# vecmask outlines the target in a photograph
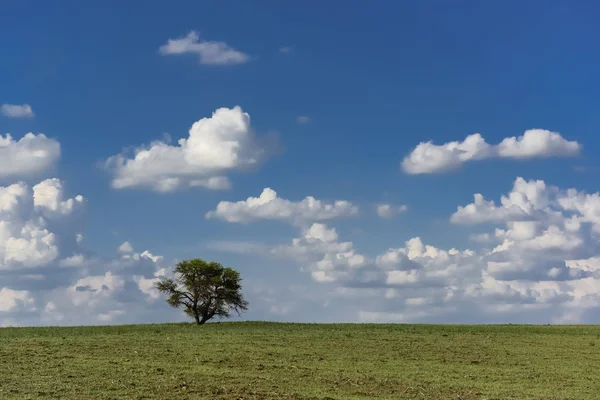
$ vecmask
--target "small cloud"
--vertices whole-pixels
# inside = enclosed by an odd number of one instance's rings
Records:
[[[493,241],[495,239],[488,233],[476,233],[478,234],[473,234],[469,235],[469,240],[474,242],[481,243],[489,243]]]
[[[84,256],[81,254],[77,254],[60,260],[59,265],[62,267],[78,267],[83,266],[86,260]]]
[[[12,118],[31,118],[35,115],[32,108],[29,104],[18,105],[8,104],[3,104],[0,108],[0,112],[5,116]]]
[[[118,251],[119,253],[124,254],[128,254],[133,253],[133,248],[131,244],[127,241],[125,241],[119,246]]]
[[[4,136],[0,133],[0,166],[0,178],[14,178],[30,176],[42,173],[51,169],[57,164],[61,154],[60,143],[54,139],[50,139],[43,134],[34,134],[30,132],[18,140],[13,139],[9,133]]]
[[[197,32],[191,31],[187,36],[175,39],[169,39],[167,43],[159,48],[160,55],[176,55],[188,53],[194,53],[199,55],[200,60],[200,64],[207,65],[232,65],[243,64],[250,61],[250,57],[246,54],[231,47],[227,43],[219,41],[211,41],[201,40]]]
[[[579,173],[583,173],[596,172],[600,170],[600,168],[596,166],[590,166],[578,165],[573,167],[573,171]]]
[[[384,218],[391,218],[407,211],[408,207],[405,205],[396,206],[389,204],[379,204],[376,208],[379,217]]]
[[[284,46],[279,48],[279,52],[282,54],[287,54],[291,53],[292,50],[291,47],[287,46]]]
[[[259,197],[250,197],[245,200],[235,202],[223,201],[219,202],[215,210],[210,211],[205,215],[206,219],[216,218],[232,223],[247,223],[258,220],[276,220],[287,221],[298,224],[306,223],[312,221],[323,221],[338,218],[352,217],[358,214],[358,207],[345,200],[336,200],[332,202],[321,201],[311,196],[299,201],[293,201],[279,197],[276,191],[270,188],[264,188]]]
[[[296,120],[298,124],[308,124],[312,122],[312,120],[310,117],[306,116],[298,116]]]
[[[575,141],[568,141],[558,133],[542,129],[531,129],[526,131],[520,137],[506,137],[499,144],[491,145],[478,133],[467,136],[462,142],[454,141],[439,145],[435,145],[432,141],[422,142],[415,147],[402,161],[401,166],[406,174],[426,174],[441,173],[456,169],[468,162],[496,158],[519,159],[547,158],[552,157],[575,157],[581,154],[582,145]]]

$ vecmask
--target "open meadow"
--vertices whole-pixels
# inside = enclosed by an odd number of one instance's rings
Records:
[[[190,324],[141,325],[97,327],[0,328],[0,399],[10,399],[341,399],[575,399],[597,399],[600,392],[600,326],[464,326],[442,325],[290,324],[237,322],[209,324],[200,327]]]

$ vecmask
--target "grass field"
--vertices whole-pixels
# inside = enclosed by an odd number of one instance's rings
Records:
[[[600,327],[586,326],[332,325],[256,323],[216,323],[201,327],[185,324],[58,328],[0,328],[0,399],[54,398],[59,399],[455,399],[598,399],[600,395]]]

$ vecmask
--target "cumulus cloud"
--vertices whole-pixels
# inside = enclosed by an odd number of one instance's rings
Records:
[[[502,196],[498,205],[493,201],[486,201],[482,195],[476,195],[474,203],[458,208],[450,219],[455,223],[479,224],[484,223],[498,225],[493,232],[486,235],[490,240],[499,243],[490,251],[487,272],[494,278],[506,280],[551,281],[562,281],[588,278],[596,274],[588,268],[581,268],[583,261],[597,256],[600,251],[599,241],[600,225],[598,210],[600,206],[600,194],[596,193],[590,194],[574,189],[565,190],[549,185],[540,180],[527,181],[519,177],[515,181],[510,192]]]
[[[129,242],[125,241],[120,245],[118,249],[119,253],[124,254],[129,254],[133,253],[133,248],[131,244]]]
[[[231,47],[227,43],[220,41],[211,41],[201,40],[199,35],[196,31],[191,31],[184,37],[173,39],[169,39],[166,44],[160,47],[159,52],[162,55],[177,55],[189,53],[198,55],[200,63],[204,65],[221,66],[243,64],[250,61],[250,57],[246,54]]]
[[[474,202],[463,207],[459,206],[457,210],[451,217],[451,221],[455,223],[483,223],[488,222],[503,221],[508,219],[515,220],[527,218],[527,212],[515,204],[511,204],[506,207],[497,207],[494,201],[487,201],[482,194],[474,194]]]
[[[12,290],[5,287],[0,289],[0,312],[13,312],[18,310],[21,311],[35,311],[35,300],[28,291],[24,290]]]
[[[83,203],[83,196],[79,195],[65,200],[62,182],[56,178],[48,179],[41,182],[33,187],[33,194],[34,206],[38,208],[47,210],[54,213],[65,214],[70,214],[73,210],[76,207]]]
[[[154,314],[158,308],[164,311],[162,320],[169,318],[162,303],[148,306],[160,297],[153,287],[156,280],[167,274],[163,259],[147,251],[139,253],[127,242],[121,245],[115,257],[103,258],[82,246],[82,234],[85,200],[81,195],[67,196],[63,181],[54,178],[45,180],[31,186],[22,182],[0,187],[0,283],[0,319],[13,325],[66,324],[89,324],[137,321],[143,322],[161,318]]]
[[[41,182],[32,188],[23,183],[19,183],[4,187],[0,187],[0,269],[9,269],[23,267],[42,267],[56,260],[59,255],[57,235],[49,229],[55,222],[56,213],[63,215],[72,214],[83,202],[83,196],[64,200],[62,184],[58,179],[50,179]],[[76,240],[74,235],[71,240]]]
[[[380,204],[376,206],[376,210],[379,217],[384,218],[391,218],[407,211],[408,207],[405,205],[396,206],[389,204]]]
[[[595,206],[600,203],[600,194],[587,194],[574,189],[564,190],[548,185],[542,180],[533,180],[527,181],[521,177],[517,177],[510,192],[500,197],[500,204],[496,204],[493,200],[486,200],[482,194],[475,194],[473,203],[463,206],[459,206],[456,212],[450,217],[453,223],[471,224],[533,220],[543,219],[564,221],[563,211],[578,211],[587,222],[593,222],[596,229],[596,224],[600,223],[600,218],[596,217]],[[577,219],[568,219],[573,223],[577,223]]]
[[[59,142],[53,139],[48,138],[43,134],[36,135],[32,133],[28,133],[19,140],[14,140],[10,134],[3,136],[0,133],[0,166],[0,179],[13,178],[21,178],[33,175],[39,174],[53,167],[59,159],[61,152]]]
[[[236,252],[247,252],[259,256],[290,260],[311,276],[313,280],[329,287],[329,292],[357,304],[354,318],[359,320],[481,323],[486,322],[558,323],[595,322],[600,314],[600,193],[587,193],[573,189],[563,189],[549,185],[542,181],[516,178],[511,191],[500,197],[498,204],[476,195],[474,204],[460,207],[451,218],[455,224],[486,224],[491,230],[471,235],[472,241],[486,248],[476,249],[443,249],[426,243],[419,237],[409,239],[403,245],[372,255],[361,252],[353,242],[344,240],[337,230],[322,223],[301,227],[300,235],[289,242],[269,247],[257,244],[234,247]]]
[[[86,261],[86,257],[82,254],[74,254],[74,255],[66,257],[66,258],[60,260],[59,265],[62,267],[81,267],[85,265]]]
[[[95,276],[87,276],[80,279],[72,285],[67,288],[66,292],[75,306],[86,304],[93,307],[96,303],[101,302],[107,297],[111,296],[117,291],[123,289],[125,282],[122,277],[113,275],[113,273],[109,271],[103,275]]]
[[[187,138],[179,139],[177,145],[156,141],[147,146],[138,147],[131,158],[124,153],[109,158],[105,164],[106,169],[113,174],[112,187],[116,189],[133,188],[145,188],[161,192],[167,192],[187,187],[202,187],[213,190],[228,189],[231,183],[225,174],[231,171],[256,167],[268,156],[269,150],[256,139],[250,125],[250,116],[237,106],[233,108],[221,108],[216,110],[210,118],[203,118],[193,124]]]
[[[270,188],[265,188],[259,197],[250,197],[245,200],[236,202],[221,201],[214,210],[207,213],[206,218],[221,219],[231,223],[245,223],[261,219],[286,221],[296,224],[354,216],[358,213],[358,207],[345,200],[339,200],[329,203],[318,200],[311,196],[296,202],[285,199],[279,197],[276,191]]]
[[[271,254],[278,257],[285,257],[301,261],[305,270],[311,273],[314,280],[321,282],[332,282],[343,279],[348,276],[350,270],[365,265],[367,259],[356,252],[351,242],[339,242],[337,231],[321,223],[313,223],[310,227],[304,230],[301,237],[293,239],[290,245],[283,245],[272,249]]]
[[[29,118],[34,117],[34,113],[31,106],[28,104],[17,105],[9,104],[4,104],[0,106],[0,113],[10,118]]]
[[[501,143],[497,145],[497,152],[499,157],[516,158],[549,157],[555,156],[558,157],[569,157],[578,155],[582,147],[577,141],[569,141],[565,139],[558,133],[540,129],[533,129],[525,132],[524,135],[517,137],[511,137],[503,139]]]
[[[103,259],[96,256],[88,257],[73,274],[67,275],[55,285],[41,294],[39,302],[45,305],[38,317],[43,323],[59,323],[65,325],[85,323],[92,324],[121,323],[135,321],[142,322],[166,320],[168,316],[164,302],[157,302],[160,298],[160,294],[155,288],[155,283],[162,277],[167,276],[167,271],[162,265],[163,259],[146,251],[138,254],[129,244],[129,248],[123,246],[119,247],[119,255],[111,259]]]
[[[20,230],[16,232],[17,237],[10,237],[5,241],[3,251],[5,267],[15,264],[27,267],[34,267],[43,266],[48,264],[57,258],[58,254],[58,249],[56,239],[56,235],[43,227],[43,220],[39,220],[39,225],[32,221],[27,222]]]
[[[366,296],[386,302],[396,300],[406,294],[405,304],[397,304],[397,309],[416,307],[425,308],[451,299],[455,291],[480,281],[483,262],[473,251],[452,249],[446,251],[423,243],[419,237],[408,240],[403,247],[392,248],[377,256],[371,257],[358,251],[351,241],[341,241],[336,230],[320,223],[316,223],[303,231],[301,236],[292,240],[290,244],[282,245],[273,248],[268,255],[273,257],[290,259],[300,264],[302,270],[308,272],[315,281],[324,284],[335,285],[339,289],[338,293],[352,294],[354,298]]]
[[[498,145],[489,145],[479,133],[467,136],[463,142],[455,141],[440,145],[436,145],[432,141],[422,142],[408,155],[404,159],[401,164],[403,171],[408,174],[428,174],[445,172],[459,167],[467,162],[492,158],[504,158],[521,159],[551,157],[571,157],[579,155],[582,147],[578,142],[565,140],[559,133],[541,129],[526,130],[522,136],[505,138]]]

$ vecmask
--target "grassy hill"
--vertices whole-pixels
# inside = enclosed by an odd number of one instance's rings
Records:
[[[185,324],[56,328],[0,328],[0,399],[56,398],[61,399],[456,399],[598,399],[600,391],[600,326],[516,326],[387,325],[238,323],[216,323],[201,327]]]

